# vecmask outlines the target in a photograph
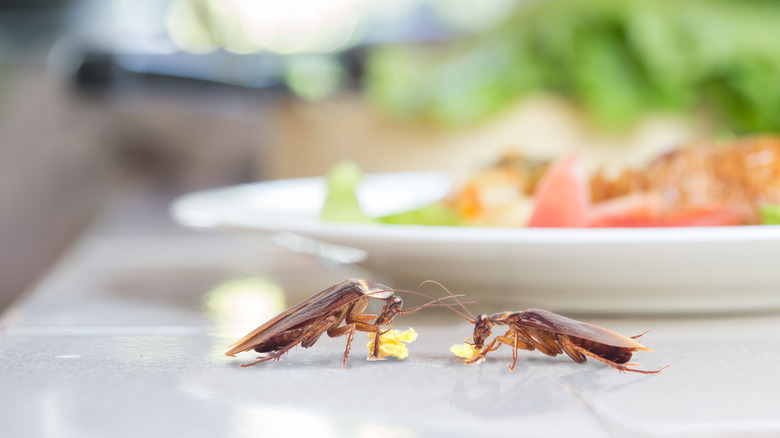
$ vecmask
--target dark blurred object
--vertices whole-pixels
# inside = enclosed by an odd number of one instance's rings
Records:
[[[35,44],[49,37],[54,33],[61,31],[64,17],[64,11],[71,1],[67,0],[0,0],[0,38],[8,50],[20,54],[27,50],[30,44]]]
[[[68,0],[0,0],[0,8],[5,9],[33,9],[38,8],[61,7],[72,3]]]
[[[393,114],[451,125],[472,123],[494,115],[526,95],[537,92],[549,92],[566,96],[579,104],[599,126],[615,129],[628,127],[646,113],[656,110],[687,113],[704,111],[722,123],[722,130],[739,132],[780,131],[780,49],[780,2],[773,0],[547,0],[518,3],[515,13],[508,14],[503,24],[463,40],[457,45],[389,47],[375,53],[371,60],[367,84],[374,101]]]
[[[282,91],[286,89],[282,76],[280,58],[271,54],[263,54],[238,56],[220,52],[205,55],[182,52],[167,54],[137,53],[116,53],[87,50],[78,65],[74,79],[77,86],[83,91],[97,91],[111,89],[120,91],[126,88],[131,88],[137,91],[137,87],[144,86],[171,88],[191,87],[197,92],[216,87],[255,90],[270,92]]]
[[[150,5],[126,3],[102,14],[103,19],[116,25],[90,32],[81,30],[82,38],[70,48],[79,59],[75,79],[81,89],[91,91],[161,85],[165,87],[232,87],[265,92],[289,92],[306,100],[315,101],[358,86],[362,80],[366,55],[375,46],[397,42],[422,43],[447,39],[453,34],[426,2],[414,2],[390,7],[368,3],[335,2],[331,5],[313,1],[309,12],[294,5],[273,5],[269,2],[238,2],[230,8],[217,0],[168,0]],[[140,25],[141,21],[155,24]]]

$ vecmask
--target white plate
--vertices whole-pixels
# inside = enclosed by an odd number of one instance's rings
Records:
[[[295,247],[297,236],[365,251],[366,257],[359,264],[374,273],[376,278],[398,288],[417,288],[423,280],[437,280],[454,292],[466,294],[483,308],[513,310],[528,307],[542,307],[561,312],[597,314],[723,313],[780,309],[780,226],[631,229],[531,229],[464,227],[441,227],[324,223],[317,218],[325,195],[324,181],[318,177],[241,185],[188,194],[177,200],[171,208],[172,216],[182,224],[193,227],[275,234],[283,245]],[[441,197],[450,188],[447,177],[438,173],[405,173],[397,174],[367,175],[358,194],[368,214],[379,215],[410,208]]]

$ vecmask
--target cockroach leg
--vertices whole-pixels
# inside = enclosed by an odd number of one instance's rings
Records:
[[[546,355],[553,357],[558,355],[563,352],[556,339],[554,334],[544,331],[535,329],[521,328],[523,333],[528,340],[537,350]]]
[[[353,321],[340,329],[333,327],[335,328],[327,333],[331,337],[337,337],[343,335],[343,333],[339,333],[339,330],[346,330],[347,334],[347,342],[343,358],[343,368],[346,369],[346,365],[348,361],[348,357],[351,350],[351,345],[354,338],[354,333],[357,328],[357,324],[360,324],[363,328],[359,331],[373,331],[373,329],[366,329],[366,327],[374,327],[371,323],[377,319],[379,315],[364,314],[355,316]]]
[[[277,361],[288,351],[297,345],[300,341],[295,341],[297,342],[292,343],[277,351],[269,354],[268,356],[262,357],[255,361],[247,364],[242,364],[241,368],[253,367],[252,366],[265,362],[273,360],[273,361]]]
[[[361,314],[354,318],[353,319],[354,322],[359,322],[363,323],[370,324],[374,321],[375,321],[378,316],[379,315],[365,314]]]
[[[277,361],[286,353],[294,347],[300,344],[305,348],[308,348],[315,344],[321,335],[333,325],[338,325],[342,318],[339,314],[333,314],[328,317],[321,320],[307,329],[296,339],[277,351],[270,352],[268,356],[262,357],[256,361],[251,363],[241,365],[241,367],[249,367],[272,360]]]
[[[337,318],[331,317],[322,320],[320,323],[313,327],[308,328],[299,336],[279,350],[275,351],[269,352],[268,356],[262,357],[256,361],[251,363],[241,365],[242,368],[249,367],[268,361],[278,361],[283,355],[294,347],[301,343],[304,348],[312,346],[319,338],[322,334]],[[292,329],[289,333],[296,333]]]
[[[267,361],[274,360],[278,360],[281,356],[282,355],[277,356],[273,355],[270,355],[263,357],[254,362],[243,364],[240,365],[241,368],[247,368]]]
[[[341,327],[332,327],[327,332],[328,336],[333,338],[345,335],[347,335],[347,343],[343,359],[343,366],[346,370],[346,365],[348,361],[348,358],[355,331],[372,332],[377,332],[380,330],[376,326],[362,322],[357,321],[355,322],[351,322]]]
[[[328,336],[332,338],[342,336],[345,334],[347,335],[347,339],[345,351],[343,357],[342,364],[344,369],[346,369],[346,365],[348,361],[349,353],[351,349],[351,346],[356,328],[355,324],[346,324],[345,326],[339,327],[331,327],[327,332]]]
[[[514,337],[512,333],[512,330],[510,330],[506,332],[504,336],[497,336],[495,340],[498,341],[511,345],[515,344],[512,340]],[[502,344],[500,343],[493,342],[490,344],[497,344],[493,348],[486,351],[485,353],[496,351]]]
[[[594,358],[598,358],[598,360],[605,361],[602,357],[598,356],[583,348],[560,336],[558,341],[562,348],[563,352],[567,354],[574,362],[579,363],[585,363],[587,359],[587,355]],[[610,364],[615,362],[607,361]]]
[[[346,370],[346,366],[348,361],[352,343],[354,338],[354,335],[355,331],[354,326],[352,326],[352,330],[349,330],[347,337],[347,341],[342,361],[342,368]]]
[[[637,366],[636,364],[619,364],[597,355],[577,345],[566,339],[561,339],[560,342],[564,349],[575,362],[581,362],[573,358],[571,353],[570,355],[568,351],[577,352],[582,358],[582,362],[586,361],[584,355],[592,358],[608,365],[622,372],[629,371],[644,374],[656,374],[669,366],[667,366],[660,369],[651,371],[632,368],[628,365]]]
[[[497,337],[496,339],[508,345],[512,346],[513,352],[512,356],[513,360],[509,367],[510,371],[513,371],[516,365],[517,359],[517,350],[520,349],[532,351],[536,348],[538,342],[534,342],[534,339],[524,333],[514,329],[510,329],[504,336]],[[544,348],[543,344],[541,347]]]
[[[632,339],[636,339],[641,337],[646,334],[651,332],[651,330],[648,330],[638,335],[633,336],[629,337]]]
[[[478,363],[484,360],[486,356],[486,354],[497,349],[500,344],[496,345],[498,338],[495,338],[491,343],[481,349],[479,353],[471,359],[463,359],[459,358],[455,360],[464,362],[466,364],[473,364]]]

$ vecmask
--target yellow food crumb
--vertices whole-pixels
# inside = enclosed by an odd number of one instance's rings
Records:
[[[472,360],[477,357],[480,352],[480,349],[471,344],[465,343],[451,346],[450,350],[453,354],[466,360]]]
[[[376,335],[375,333],[368,333],[369,341],[367,345],[369,355],[367,360],[374,360],[386,358],[388,356],[393,356],[399,359],[405,359],[408,355],[408,351],[407,346],[403,343],[410,343],[417,339],[417,333],[412,327],[404,331],[395,330],[391,329],[385,333],[380,335],[379,358],[371,358],[373,352]]]

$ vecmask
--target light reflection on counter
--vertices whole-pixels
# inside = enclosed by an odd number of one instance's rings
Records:
[[[381,424],[369,421],[357,423],[340,421],[331,416],[308,411],[268,406],[241,407],[232,418],[231,434],[243,437],[292,436],[315,436],[323,438],[349,436],[354,436],[358,438],[411,438],[418,435],[405,428]]]
[[[203,301],[203,308],[205,313],[218,324],[230,327],[231,333],[234,328],[237,334],[243,334],[255,328],[286,309],[286,301],[285,292],[279,284],[262,277],[244,277],[230,280],[218,285],[205,294]]]

